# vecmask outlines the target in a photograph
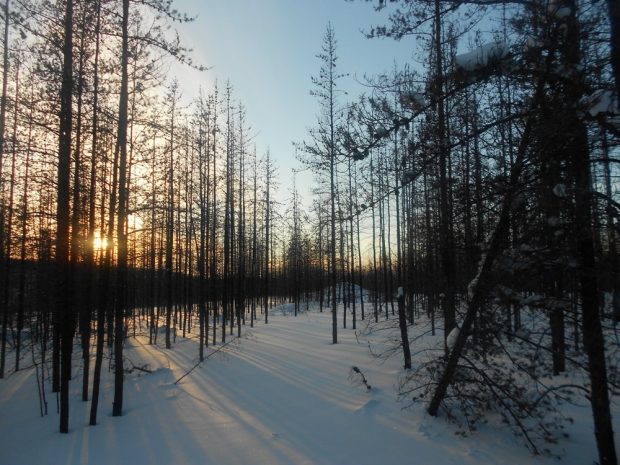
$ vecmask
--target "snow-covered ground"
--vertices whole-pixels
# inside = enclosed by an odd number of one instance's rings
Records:
[[[81,372],[76,368],[72,385],[70,435],[59,435],[55,396],[48,392],[50,415],[40,418],[35,370],[27,368],[0,381],[0,463],[4,465],[35,464],[132,464],[209,465],[290,464],[371,465],[558,464],[557,459],[533,456],[506,430],[490,424],[465,439],[455,434],[456,428],[444,420],[428,417],[422,404],[406,410],[397,402],[396,383],[402,366],[399,356],[384,360],[371,356],[366,338],[357,337],[352,329],[339,330],[339,345],[331,345],[331,313],[304,312],[295,318],[283,308],[271,313],[269,325],[258,322],[255,328],[243,327],[244,337],[227,345],[175,385],[175,381],[193,367],[198,359],[196,338],[178,338],[172,350],[147,345],[144,338],[129,339],[125,354],[136,367],[147,364],[152,374],[134,370],[126,379],[124,417],[111,418],[112,375],[106,371],[98,426],[88,426],[89,403],[80,401]],[[590,464],[597,460],[589,408],[585,405],[570,412],[577,419],[569,432],[571,437],[558,447],[565,452],[561,464]],[[369,391],[351,372],[352,365],[359,368],[372,387]],[[620,411],[615,408],[616,425]]]

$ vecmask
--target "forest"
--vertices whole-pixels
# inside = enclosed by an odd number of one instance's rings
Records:
[[[254,129],[231,82],[220,82],[192,97],[189,106],[168,70],[170,61],[207,73],[206,64],[196,62],[174,28],[195,18],[177,10],[171,0],[4,0],[2,6],[2,85],[0,111],[0,379],[26,369],[35,370],[42,415],[47,413],[46,393],[58,395],[59,432],[70,432],[70,384],[80,382],[82,400],[90,402],[90,425],[96,425],[107,406],[100,405],[102,371],[109,362],[114,374],[112,416],[123,416],[127,341],[136,337],[174,352],[178,338],[197,337],[197,364],[205,360],[208,350],[241,337],[242,329],[269,324],[273,308],[290,302],[295,317],[315,302],[318,311],[331,314],[330,342],[336,346],[343,331],[393,328],[394,339],[384,355],[399,358],[398,395],[404,403],[423,402],[430,417],[443,416],[474,432],[494,411],[534,454],[545,453],[547,443],[556,443],[567,419],[561,406],[576,396],[588,398],[600,465],[617,464],[611,411],[620,389],[620,288],[618,164],[620,160],[620,0],[356,0],[389,15],[385,25],[359,24],[368,40],[414,40],[413,62],[395,64],[391,72],[364,77],[367,92],[349,99],[340,85],[348,70],[340,68],[336,28],[327,24],[316,57],[316,73],[308,78],[308,89],[320,109],[305,139],[293,142],[300,168],[291,177],[312,176],[313,196],[305,199],[294,182],[285,202],[276,192],[286,177],[268,150],[259,151],[253,140]],[[422,343],[427,335],[439,336],[431,349]],[[71,374],[78,359],[83,376]]]

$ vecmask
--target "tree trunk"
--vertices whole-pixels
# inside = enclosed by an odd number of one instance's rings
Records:
[[[590,174],[590,161],[586,127],[578,114],[576,109],[583,96],[584,83],[582,79],[572,79],[567,86],[566,97],[567,116],[566,133],[568,137],[566,145],[575,184],[575,207],[574,236],[576,240],[576,255],[578,259],[578,273],[582,310],[584,344],[587,353],[591,387],[590,396],[600,465],[615,465],[617,460],[609,399],[604,341],[599,312],[598,289],[592,218],[592,192]],[[568,69],[577,70],[581,63],[579,22],[575,16],[576,4],[572,1],[568,1],[572,14],[567,20],[566,41],[562,56]]]
[[[444,276],[444,297],[443,301],[444,323],[444,340],[456,325],[454,293],[455,275],[453,241],[450,229],[450,206],[448,172],[448,166],[450,154],[446,137],[446,121],[444,108],[443,91],[444,84],[443,69],[442,33],[440,9],[440,0],[435,0],[435,30],[434,34],[435,56],[435,93],[437,117],[437,132],[439,155],[440,187],[440,234],[442,271]]]
[[[5,260],[7,260],[5,253],[5,242],[6,244],[4,221],[4,205],[0,205],[0,311],[2,314],[2,327],[0,343],[0,379],[4,378],[5,372],[6,350],[8,318],[8,309],[4,302],[9,290],[4,287],[5,277]],[[4,16],[4,35],[3,58],[2,93],[0,100],[0,178],[2,178],[2,166],[4,165],[5,149],[5,130],[7,99],[9,60],[9,9],[10,1],[6,0],[3,10]],[[57,369],[53,372],[57,376]],[[53,383],[55,387],[58,383]]]
[[[128,256],[126,227],[127,223],[127,203],[128,195],[127,174],[128,170],[127,163],[128,98],[128,34],[129,0],[123,0],[122,29],[121,82],[119,101],[119,113],[117,143],[119,148],[120,156],[119,164],[118,205],[117,239],[118,243],[117,256],[117,300],[115,310],[114,343],[115,365],[114,398],[112,416],[121,416],[123,404],[123,347],[125,328],[125,318],[127,267]]]
[[[620,0],[607,0],[608,10],[610,22],[610,28],[611,32],[610,39],[610,54],[616,89],[616,96],[618,96],[617,103],[619,105],[618,109],[620,112]]]
[[[72,299],[73,294],[72,277],[69,264],[70,236],[70,174],[72,122],[73,56],[73,0],[67,0],[65,8],[62,82],[60,94],[60,116],[57,203],[57,213],[56,262],[58,273],[56,312],[58,316],[56,322],[59,326],[54,330],[60,334],[60,433],[69,433],[69,383],[71,376],[71,362],[74,322]]]
[[[8,290],[11,286],[10,279],[12,274],[12,245],[13,227],[15,212],[15,201],[16,169],[17,147],[17,129],[18,125],[19,93],[19,78],[20,64],[18,60],[16,66],[15,89],[15,95],[14,114],[12,134],[12,146],[11,169],[9,184],[8,219],[6,226],[6,254],[7,260],[5,264],[5,279],[4,288]],[[4,299],[5,299],[4,306],[8,311],[9,303],[9,294],[5,292]],[[17,343],[16,350],[16,366],[18,366],[19,360],[20,347]],[[20,341],[21,328],[18,328],[17,340]]]
[[[21,339],[21,331],[23,328],[25,316],[26,280],[26,244],[27,246],[29,195],[29,175],[31,152],[32,152],[33,132],[34,91],[31,92],[30,108],[30,112],[28,120],[28,133],[26,153],[24,183],[24,190],[22,206],[22,221],[21,236],[20,259],[21,264],[20,269],[18,293],[18,302],[16,328],[17,333],[16,346],[16,361],[15,370],[18,371],[19,367]]]

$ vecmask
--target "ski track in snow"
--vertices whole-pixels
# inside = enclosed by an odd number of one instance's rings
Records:
[[[331,345],[331,313],[303,313],[295,318],[281,311],[272,313],[268,326],[258,321],[255,328],[243,327],[244,337],[232,342],[208,359],[175,386],[174,382],[197,363],[197,341],[179,338],[171,350],[147,345],[145,338],[129,339],[125,351],[127,357],[137,366],[148,364],[152,374],[135,371],[125,377],[124,416],[111,418],[113,377],[111,372],[103,372],[98,426],[88,426],[89,402],[80,401],[81,368],[75,368],[71,389],[71,433],[66,435],[57,434],[56,396],[48,392],[49,416],[40,418],[34,369],[21,371],[0,382],[0,465],[134,464],[209,465],[289,464],[372,465],[558,464],[553,458],[534,457],[506,430],[488,427],[467,438],[456,437],[454,427],[443,420],[429,417],[421,404],[405,411],[397,401],[395,388],[401,361],[397,356],[382,362],[372,357],[364,340],[357,341],[352,329],[339,329],[339,345]],[[596,456],[588,408],[583,408],[583,425],[567,445],[562,464],[593,463]],[[360,367],[372,387],[371,391],[349,380],[351,366]],[[76,349],[73,365],[79,366],[79,356]],[[205,355],[219,348],[219,344],[206,350]]]

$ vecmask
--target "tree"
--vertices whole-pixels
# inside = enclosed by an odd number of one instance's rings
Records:
[[[128,195],[127,174],[128,170],[127,151],[128,101],[128,47],[129,33],[128,29],[129,15],[129,0],[123,0],[122,7],[122,20],[121,31],[122,35],[121,58],[121,79],[119,100],[117,146],[117,150],[120,150],[118,196],[119,201],[118,210],[117,235],[118,246],[117,283],[117,298],[115,314],[114,346],[115,364],[115,383],[113,409],[112,416],[121,416],[123,404],[123,347],[125,327],[126,284],[127,278],[127,237],[126,233],[127,217],[127,201]]]
[[[274,171],[274,167],[270,157],[270,153],[268,149],[264,157],[265,180],[265,188],[264,193],[265,197],[264,204],[264,228],[265,232],[264,247],[264,288],[263,301],[264,321],[266,325],[269,321],[269,312],[271,285],[271,253],[272,219],[273,212],[272,207],[271,188],[273,180]]]
[[[330,237],[329,250],[330,260],[329,283],[331,291],[332,331],[332,343],[337,344],[337,308],[336,289],[337,285],[336,238],[337,217],[336,212],[337,190],[336,186],[337,144],[336,136],[338,129],[339,112],[337,99],[338,87],[338,82],[344,75],[337,73],[337,56],[336,51],[337,43],[333,26],[329,23],[324,34],[321,52],[317,56],[321,63],[318,76],[311,77],[314,88],[310,94],[317,97],[321,106],[321,114],[318,118],[317,128],[310,133],[313,142],[302,144],[302,151],[316,159],[310,162],[321,172],[327,171],[329,178],[330,208]]]
[[[57,207],[56,263],[58,270],[57,298],[56,309],[58,327],[54,329],[60,333],[61,349],[60,396],[60,433],[69,433],[69,382],[71,378],[71,368],[72,342],[74,330],[74,310],[72,305],[73,279],[69,266],[70,234],[70,165],[71,159],[72,125],[73,53],[73,0],[67,0],[65,6],[62,84],[60,94],[61,105],[60,109],[58,167]]]

